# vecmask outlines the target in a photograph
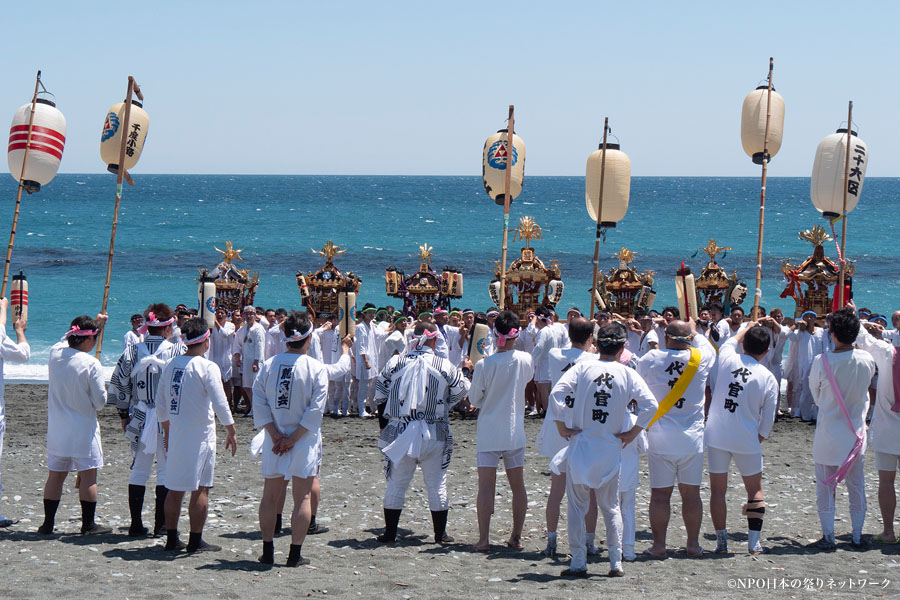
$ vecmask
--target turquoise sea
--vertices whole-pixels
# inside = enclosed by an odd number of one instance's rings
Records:
[[[434,248],[434,267],[453,266],[464,271],[466,296],[457,304],[482,309],[490,305],[487,287],[501,248],[502,210],[484,193],[480,177],[163,175],[137,175],[135,187],[126,187],[120,212],[103,360],[108,366],[116,360],[130,315],[155,301],[196,305],[198,268],[214,268],[227,239],[244,252],[241,266],[261,273],[257,305],[292,308],[300,304],[295,279],[296,270],[315,271],[323,260],[312,252],[330,239],[348,251],[335,262],[363,279],[360,301],[382,305],[393,300],[384,295],[384,268],[416,269],[418,245],[426,242]],[[115,177],[107,174],[61,174],[37,194],[23,198],[11,273],[24,269],[30,285],[30,319],[28,333],[34,356],[28,368],[6,368],[9,378],[39,379],[50,348],[77,314],[97,314],[101,303],[114,200]],[[696,250],[712,238],[733,249],[718,260],[729,272],[735,270],[753,289],[759,196],[759,178],[635,177],[632,181],[629,211],[601,248],[601,266],[605,271],[617,264],[614,254],[624,245],[636,253],[635,266],[656,271],[657,308],[674,302],[673,273],[683,260],[699,273],[706,255]],[[585,211],[583,177],[526,177],[524,191],[512,205],[511,227],[523,216],[532,216],[543,229],[543,240],[533,244],[541,259],[559,261],[567,291],[560,306],[587,309],[595,226]],[[857,302],[884,314],[896,308],[900,290],[899,229],[894,211],[900,192],[900,179],[867,178],[859,205],[849,216],[847,254],[856,264],[854,291]],[[817,224],[829,227],[809,201],[809,178],[770,178],[768,182],[762,304],[793,312],[793,301],[778,298],[785,285],[779,268],[783,259],[799,262],[811,253],[812,246],[796,234]],[[16,184],[7,177],[3,195],[2,237],[11,223]],[[518,256],[520,245],[510,237],[509,261]],[[827,244],[826,255],[836,259],[834,243]]]

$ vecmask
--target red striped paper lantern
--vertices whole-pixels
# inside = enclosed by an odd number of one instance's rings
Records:
[[[41,186],[50,182],[57,173],[64,151],[66,128],[66,121],[63,115],[55,106],[53,102],[39,97],[36,102],[29,140],[29,121],[32,107],[31,103],[23,105],[14,114],[10,130],[8,150],[8,164],[10,172],[14,179],[21,181],[26,191],[30,193],[39,191]],[[25,149],[30,145],[24,175],[22,169],[25,156]]]

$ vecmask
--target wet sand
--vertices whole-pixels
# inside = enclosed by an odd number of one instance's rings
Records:
[[[384,547],[374,540],[383,527],[382,500],[385,486],[380,452],[376,449],[377,421],[326,418],[323,424],[325,442],[318,521],[331,531],[307,538],[302,550],[312,565],[293,569],[284,567],[290,536],[276,537],[276,566],[267,568],[255,561],[262,547],[256,519],[262,487],[258,461],[247,450],[253,434],[251,419],[237,417],[240,450],[235,458],[224,454],[224,431],[220,428],[216,476],[204,538],[224,548],[218,553],[172,555],[161,550],[162,540],[128,538],[127,484],[131,458],[114,410],[106,407],[100,416],[105,462],[99,476],[98,521],[115,528],[110,536],[80,537],[80,507],[72,475],[67,479],[57,519],[58,537],[42,540],[34,532],[43,520],[42,492],[45,479],[46,385],[8,385],[6,389],[7,431],[2,459],[3,489],[0,512],[21,522],[0,532],[0,597],[7,598],[172,598],[178,595],[207,598],[306,597],[421,598],[495,598],[596,597],[601,593],[696,598],[699,593],[722,599],[746,596],[747,579],[781,597],[811,597],[803,579],[809,579],[820,594],[855,594],[859,597],[896,597],[900,588],[900,546],[873,545],[861,552],[848,546],[850,526],[846,491],[838,489],[836,524],[838,552],[823,553],[806,546],[820,537],[815,501],[812,455],[813,428],[796,420],[778,421],[765,447],[764,488],[768,505],[762,539],[772,552],[755,558],[746,554],[746,521],[739,512],[745,499],[739,477],[732,474],[728,521],[733,555],[688,559],[682,550],[685,542],[677,495],[673,498],[667,561],[642,559],[625,565],[625,578],[609,579],[607,554],[590,558],[588,580],[560,579],[558,575],[568,565],[564,500],[562,510],[558,561],[540,555],[545,544],[544,509],[549,486],[548,462],[533,450],[541,420],[529,419],[525,473],[529,499],[522,552],[503,548],[511,524],[510,497],[503,475],[499,476],[490,554],[472,551],[477,535],[476,509],[475,420],[454,420],[455,452],[447,477],[452,507],[447,528],[457,543],[435,546],[424,486],[418,473],[410,487],[401,521],[401,542]],[[650,545],[646,458],[642,458],[637,517],[637,554]],[[866,461],[868,507],[866,539],[881,530],[874,460],[870,453]],[[708,510],[708,482],[703,483],[704,516],[701,541],[708,551],[716,545]],[[145,500],[144,521],[152,523],[152,487]],[[185,503],[180,525],[184,540],[188,529]],[[602,517],[597,537],[604,540]]]

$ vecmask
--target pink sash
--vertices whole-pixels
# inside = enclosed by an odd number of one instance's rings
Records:
[[[893,378],[894,402],[891,408],[892,412],[900,412],[900,354],[895,346],[894,350],[893,363]]]
[[[830,485],[833,489],[837,487],[837,484],[843,480],[855,462],[860,456],[862,452],[865,439],[865,422],[862,426],[863,433],[856,431],[854,427],[843,397],[835,378],[825,353],[821,355],[824,370],[829,381],[835,398],[845,417],[849,427],[853,431],[856,438],[856,442],[847,457],[837,471],[833,476],[825,480],[825,484]],[[896,370],[896,360],[895,362],[895,372]]]

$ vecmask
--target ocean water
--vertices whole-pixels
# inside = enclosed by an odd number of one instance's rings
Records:
[[[300,305],[294,274],[300,269],[314,271],[323,259],[312,253],[330,239],[347,251],[335,263],[362,276],[361,302],[400,304],[385,295],[383,273],[388,265],[414,271],[420,243],[434,246],[434,267],[454,266],[464,271],[465,296],[457,306],[484,309],[490,305],[487,287],[501,249],[502,209],[484,194],[480,177],[136,175],[136,187],[126,187],[119,215],[103,364],[114,365],[132,313],[141,312],[151,301],[196,306],[198,268],[214,268],[227,239],[244,252],[241,266],[261,273],[256,305],[291,308]],[[5,368],[9,379],[44,379],[49,347],[61,337],[74,315],[95,314],[100,310],[114,203],[115,178],[108,174],[62,174],[33,196],[24,196],[10,273],[25,271],[30,287],[28,338],[34,352],[29,366]],[[728,271],[736,270],[753,292],[759,193],[759,178],[635,177],[632,182],[629,212],[616,229],[609,230],[601,250],[601,269],[616,267],[615,253],[624,246],[635,252],[635,267],[656,271],[657,308],[674,303],[674,273],[683,260],[698,273],[707,256],[696,250],[714,237],[720,245],[734,248],[718,261]],[[524,192],[512,203],[511,228],[521,216],[532,216],[543,229],[543,240],[533,243],[539,258],[559,261],[566,289],[561,306],[587,308],[595,225],[585,211],[583,177],[526,177]],[[897,243],[900,228],[894,217],[900,179],[867,178],[859,205],[848,218],[847,256],[857,264],[853,290],[858,304],[886,314],[897,307],[900,278]],[[780,269],[782,260],[802,261],[813,249],[796,234],[817,224],[828,225],[810,203],[808,178],[769,178],[768,185],[761,303],[793,313],[793,301],[778,298],[785,285]],[[16,188],[13,179],[7,177],[5,191],[0,236],[9,230]],[[517,257],[521,246],[510,233],[509,261]],[[825,254],[836,259],[834,243],[828,243]]]

